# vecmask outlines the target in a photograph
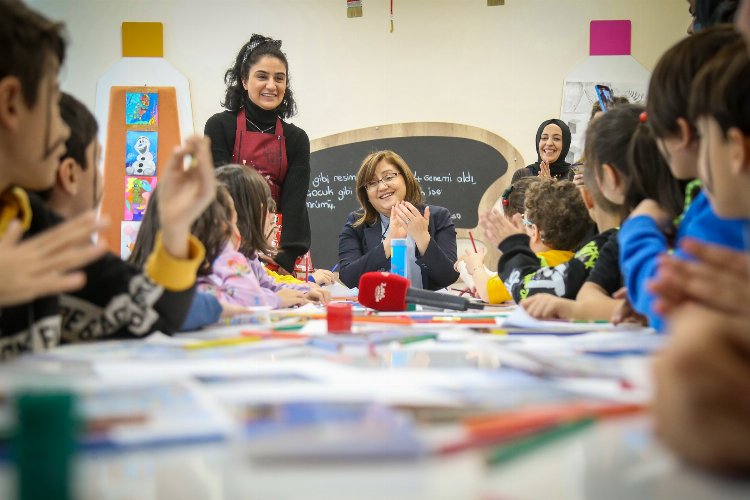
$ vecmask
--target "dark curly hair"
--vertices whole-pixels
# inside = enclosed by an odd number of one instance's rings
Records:
[[[541,178],[533,176],[519,178],[503,192],[502,197],[503,212],[506,217],[510,219],[516,214],[523,214],[525,210],[525,198],[528,187],[538,181]]]
[[[253,34],[250,40],[243,45],[236,57],[234,63],[225,73],[224,80],[227,87],[224,100],[221,105],[231,111],[236,112],[243,107],[248,92],[243,88],[243,81],[249,77],[250,68],[266,56],[274,57],[282,61],[287,71],[285,96],[275,112],[284,120],[295,115],[297,111],[297,106],[294,99],[289,72],[289,65],[286,55],[281,50],[282,42],[257,34]]]
[[[527,188],[525,201],[526,217],[529,221],[536,225],[546,246],[556,250],[574,251],[583,241],[587,235],[592,223],[577,186],[571,181],[546,178],[540,178],[538,182],[533,183]]]

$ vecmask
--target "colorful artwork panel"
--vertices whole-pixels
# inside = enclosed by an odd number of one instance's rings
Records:
[[[138,92],[126,92],[126,125],[158,126],[158,93]]]
[[[131,130],[126,132],[126,154],[125,165],[126,175],[131,176],[157,176],[158,132],[146,131],[135,131]]]
[[[156,177],[125,177],[125,186],[124,221],[138,221],[142,220],[147,208],[148,201],[152,195],[157,183]]]
[[[121,236],[120,241],[121,248],[120,255],[123,260],[127,260],[132,253],[137,236],[141,223],[140,221],[121,221]]]

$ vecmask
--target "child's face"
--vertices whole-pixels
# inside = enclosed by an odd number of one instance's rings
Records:
[[[239,250],[242,241],[241,234],[237,225],[238,217],[233,200],[230,196],[228,203],[229,207],[230,219],[230,229],[231,233],[230,242],[235,250]]]
[[[748,185],[747,176],[739,175],[739,168],[735,169],[736,164],[743,162],[737,158],[735,145],[725,137],[718,123],[712,118],[700,118],[697,123],[698,130],[702,138],[699,153],[698,165],[699,175],[714,210],[721,217],[731,218],[750,217],[750,202],[747,198]]]
[[[271,246],[278,228],[276,224],[276,214],[267,209],[264,227],[264,233],[266,236],[266,242]]]
[[[10,130],[14,137],[9,137],[7,150],[3,152],[7,159],[9,172],[4,173],[11,185],[16,185],[31,190],[42,190],[50,188],[53,184],[61,156],[65,153],[65,142],[71,132],[60,116],[59,100],[61,96],[57,79],[59,65],[50,58],[46,64],[46,74],[40,82],[37,91],[37,100],[30,109],[19,93],[16,127]]]
[[[686,147],[684,141],[680,136],[665,138],[657,138],[657,145],[669,167],[674,177],[681,180],[688,180],[697,177],[698,173],[697,159],[695,155],[699,140],[695,137],[690,144],[694,147]]]
[[[86,166],[77,165],[74,167],[78,170],[77,183],[77,189],[71,202],[74,206],[73,213],[78,214],[94,208],[98,207],[103,191],[102,173],[98,170],[101,158],[101,149],[98,140],[94,139],[88,146],[85,151]]]
[[[616,168],[608,164],[604,164],[597,173],[596,178],[597,184],[602,196],[612,203],[619,205],[624,204],[624,182]]]

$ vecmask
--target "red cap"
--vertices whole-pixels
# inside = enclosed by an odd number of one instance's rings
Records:
[[[329,303],[327,306],[327,325],[329,333],[350,333],[352,328],[352,305],[349,303]]]

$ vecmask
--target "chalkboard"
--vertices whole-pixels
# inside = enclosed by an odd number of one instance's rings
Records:
[[[502,190],[497,181],[511,176],[520,158],[515,149],[506,147],[512,156],[510,173],[508,159],[495,147],[480,140],[479,134],[474,133],[478,138],[437,135],[446,133],[445,126],[434,131],[439,134],[430,134],[428,124],[420,124],[418,134],[401,137],[378,137],[386,127],[378,127],[374,130],[376,138],[335,144],[342,141],[318,141],[318,150],[313,145],[311,157],[311,177],[307,200],[312,236],[311,251],[315,267],[331,269],[338,260],[338,236],[350,212],[359,208],[355,190],[356,174],[365,156],[372,152],[385,149],[393,150],[402,156],[415,174],[423,192],[425,203],[446,207],[451,212],[456,228],[473,228],[477,226],[480,201],[490,193],[495,199],[486,199],[484,204],[491,206]],[[473,127],[449,124],[433,124],[450,126],[453,133],[457,127],[464,131]],[[353,131],[356,139],[363,139],[362,131]]]

